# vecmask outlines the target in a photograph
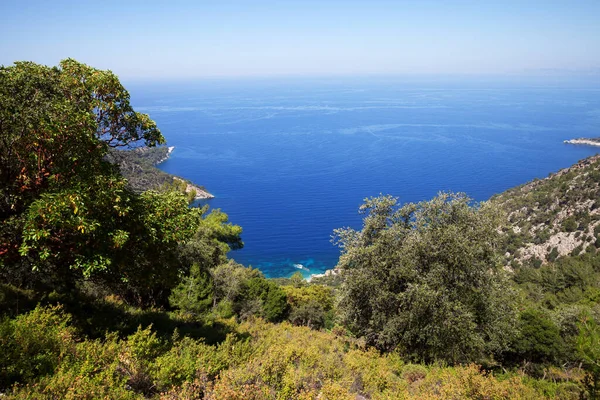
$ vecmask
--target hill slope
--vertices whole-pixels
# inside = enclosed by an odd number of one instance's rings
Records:
[[[596,239],[600,231],[600,154],[583,160],[544,179],[536,180],[509,190],[492,198],[491,201],[503,208],[507,214],[510,226],[507,231],[506,257],[509,262],[542,264],[564,255],[576,255],[583,251],[593,251],[600,242]]]
[[[142,192],[148,190],[154,190],[158,189],[162,186],[175,184],[180,185],[183,181],[186,193],[195,192],[194,199],[206,199],[215,197],[202,186],[195,185],[191,182],[160,170],[155,166],[167,160],[172,149],[167,147],[142,147],[131,150],[120,150],[112,149],[107,157],[109,161],[118,165],[122,174],[128,181],[129,186],[136,192]]]

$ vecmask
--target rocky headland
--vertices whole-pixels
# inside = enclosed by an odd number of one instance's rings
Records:
[[[204,187],[182,178],[165,172],[155,167],[159,164],[166,161],[174,150],[174,146],[168,147],[163,146],[159,147],[142,147],[129,150],[111,150],[107,156],[107,160],[119,166],[121,173],[127,180],[130,187],[137,192],[142,192],[148,190],[158,190],[163,187],[175,185],[182,188],[185,193],[193,193],[195,200],[215,198]]]
[[[565,140],[564,143],[569,144],[583,145],[600,146],[600,138],[577,138],[575,139]]]

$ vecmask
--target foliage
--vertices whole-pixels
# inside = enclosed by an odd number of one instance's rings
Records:
[[[236,333],[229,334],[219,343],[209,345],[203,340],[182,336],[175,330],[169,339],[159,338],[152,326],[141,327],[123,339],[114,334],[108,334],[102,339],[91,340],[79,336],[69,325],[71,317],[58,308],[38,308],[30,313],[1,323],[0,338],[3,352],[10,357],[2,364],[3,380],[0,389],[11,398],[48,398],[85,399],[102,398],[129,399],[140,398],[185,399],[193,398],[216,399],[262,399],[369,398],[373,399],[402,398],[428,399],[461,398],[529,399],[550,397],[573,398],[579,393],[571,382],[566,383],[533,380],[519,375],[494,376],[473,365],[450,367],[404,364],[397,353],[382,354],[372,349],[367,349],[361,341],[330,333],[292,326],[288,323],[272,324],[259,319],[238,324],[229,322]],[[25,371],[26,375],[7,375],[4,371]],[[33,331],[26,329],[31,323],[38,327]],[[17,352],[25,350],[22,357],[15,358]],[[19,385],[9,387],[17,378]]]
[[[105,158],[105,159],[114,164],[118,165],[121,175],[127,180],[127,184],[134,192],[139,193],[149,190],[174,190],[185,192],[189,182],[159,169],[155,166],[169,157],[168,148],[164,146],[158,147],[138,147],[130,150],[114,149],[110,149]],[[189,193],[188,198],[190,202],[194,200],[194,193]]]
[[[135,112],[129,103],[129,95],[111,71],[100,71],[69,59],[61,62],[59,67],[48,67],[26,62],[0,68],[0,179],[3,183],[0,201],[0,277],[6,282],[21,288],[63,293],[75,290],[85,281],[91,281],[134,303],[141,305],[166,305],[171,290],[195,263],[205,271],[226,261],[225,253],[243,245],[240,238],[241,228],[228,223],[227,215],[217,210],[207,214],[207,208],[190,208],[188,195],[181,194],[180,181],[161,186],[159,191],[134,192],[109,159],[126,158],[130,165],[137,155],[142,165],[156,162],[162,150],[139,149],[127,152],[118,151],[114,148],[137,146],[141,143],[151,147],[165,142],[154,122],[146,115]]]
[[[519,334],[514,340],[512,345],[513,355],[517,360],[526,360],[538,363],[549,363],[557,360],[561,353],[562,349],[562,340],[559,329],[548,317],[541,312],[536,310],[526,310],[519,315]]]
[[[163,136],[147,115],[135,112],[129,102],[129,94],[110,71],[100,71],[67,58],[57,67],[47,67],[28,62],[19,62],[12,66],[0,68],[0,177],[1,185],[0,214],[0,250],[2,274],[8,281],[26,286],[41,283],[54,287],[61,284],[66,288],[72,288],[74,281],[112,268],[118,262],[119,254],[134,241],[133,232],[122,228],[140,220],[134,215],[145,207],[125,186],[117,170],[103,158],[110,147],[126,146],[139,140],[151,147],[164,142]]]
[[[345,280],[342,289],[341,311],[343,320],[351,331],[381,349],[398,348],[416,360],[445,360],[453,363],[480,360],[490,354],[505,349],[514,329],[514,313],[507,282],[499,266],[496,250],[500,220],[494,208],[486,204],[472,207],[466,195],[442,193],[431,201],[397,207],[397,199],[387,196],[367,199],[360,209],[365,216],[362,230],[342,229],[336,231],[337,241],[342,249],[339,265],[343,270]]]
[[[47,309],[37,308],[28,314],[21,315],[12,320],[4,318],[0,323],[0,369],[0,387],[6,387],[15,382],[29,382],[36,377],[52,373],[62,358],[72,351],[75,344],[74,337],[74,330],[68,326],[69,318],[62,313],[59,307]]]
[[[198,264],[194,264],[192,267],[188,276],[183,278],[177,287],[173,289],[169,298],[170,305],[184,311],[199,315],[206,313],[213,304],[213,291],[214,293],[213,283],[210,274],[206,271],[199,268]]]
[[[231,261],[211,270],[214,285],[213,306],[214,311],[221,311],[221,316],[226,317],[222,312],[235,314],[239,318],[243,320],[255,316],[261,316],[270,321],[280,321],[287,315],[288,309],[287,298],[285,292],[273,282],[265,278],[258,270],[246,267]]]
[[[287,296],[287,300],[290,306],[290,311],[289,320],[295,325],[307,326],[316,329],[322,328],[328,325],[331,327],[332,313],[334,305],[334,294],[332,288],[325,286],[312,284],[305,286],[298,284],[294,286],[283,286],[282,288],[285,292]]]
[[[585,366],[587,373],[584,384],[590,399],[596,399],[600,397],[600,327],[597,322],[587,316],[580,324],[580,332],[577,339],[577,350]]]
[[[163,143],[164,139],[153,121],[147,115],[134,112],[129,102],[129,95],[119,82],[116,76],[108,71],[101,71],[68,59],[61,62],[60,67],[47,67],[28,62],[17,62],[14,66],[0,67],[0,176],[1,187],[0,218],[3,224],[0,254],[12,258],[17,257],[14,239],[19,236],[19,217],[42,193],[52,193],[79,186],[100,174],[111,176],[115,169],[102,160],[110,146],[123,146],[142,139],[149,146]]]

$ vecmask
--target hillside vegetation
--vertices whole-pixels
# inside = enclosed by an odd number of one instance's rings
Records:
[[[186,195],[182,186],[167,184],[165,175],[142,172],[163,156],[163,149],[120,153],[115,148],[161,145],[165,140],[155,123],[146,115],[133,111],[128,94],[115,76],[69,59],[52,68],[24,61],[0,69],[0,314],[0,396],[21,399],[413,399],[598,399],[600,392],[600,265],[597,207],[600,158],[594,157],[550,177],[506,192],[488,202],[476,203],[463,193],[440,193],[431,200],[401,205],[392,195],[367,198],[359,210],[363,217],[361,229],[342,228],[334,231],[334,242],[340,247],[339,274],[307,282],[299,274],[275,280],[266,279],[261,272],[229,260],[229,252],[243,247],[241,227],[230,223],[224,211],[190,206],[193,196]],[[144,184],[160,185],[147,191]]]
[[[133,190],[138,193],[150,190],[174,189],[178,189],[186,193],[193,199],[213,198],[213,196],[202,186],[194,185],[193,183],[171,174],[165,172],[155,167],[169,158],[169,148],[162,146],[160,147],[141,147],[128,150],[111,149],[106,156],[107,160],[112,163],[118,165],[121,174],[127,181],[128,186]]]
[[[493,202],[497,204],[507,212],[510,225],[508,232],[507,259],[517,264],[530,263],[537,264],[555,260],[558,256],[576,255],[587,250],[591,252],[600,246],[600,241],[596,242],[600,233],[600,156],[594,156],[579,162],[571,167],[550,175],[548,178],[537,180],[509,190],[493,198]]]

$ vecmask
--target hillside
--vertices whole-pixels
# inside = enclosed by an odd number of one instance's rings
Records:
[[[167,160],[172,148],[162,146],[160,147],[142,147],[131,150],[120,150],[112,149],[106,157],[109,161],[118,165],[121,173],[127,180],[130,187],[137,192],[141,192],[152,189],[157,191],[160,187],[185,184],[184,187],[186,193],[190,193],[194,192],[194,199],[206,199],[215,197],[202,186],[198,186],[193,183],[160,170],[155,166]]]
[[[154,168],[167,157],[166,140],[148,115],[132,111],[127,93],[113,74],[68,59],[55,68],[24,62],[0,69],[0,124],[4,139],[0,144],[0,174],[4,183],[0,205],[0,365],[0,397],[31,399],[321,399],[489,399],[540,398],[595,399],[600,391],[600,255],[597,251],[600,157],[592,157],[545,179],[525,184],[478,206],[464,193],[440,193],[430,200],[404,204],[390,194],[367,198],[359,208],[363,226],[334,229],[332,242],[340,247],[338,267],[343,273],[306,282],[300,273],[274,281],[266,278],[258,269],[236,263],[228,253],[243,247],[242,227],[232,224],[223,210],[189,206],[195,190],[190,183]],[[107,154],[108,147],[139,148]],[[513,271],[497,261],[504,254]]]
[[[426,366],[404,362],[398,353],[383,354],[365,346],[364,342],[347,336],[341,327],[328,332],[293,326],[286,322],[275,325],[256,318],[239,324],[233,320],[219,320],[204,326],[172,313],[144,312],[128,308],[112,299],[94,312],[111,307],[125,320],[139,321],[140,327],[127,334],[112,332],[101,340],[89,340],[72,324],[73,316],[66,313],[62,306],[37,308],[12,320],[0,320],[0,327],[7,335],[0,345],[6,357],[0,364],[4,368],[0,380],[19,377],[21,383],[0,396],[17,399],[42,398],[176,399],[239,400],[294,399],[364,400],[371,399],[516,399],[577,398],[577,386],[570,382],[535,381],[516,373],[490,374],[473,364],[451,367],[440,365]],[[204,339],[202,333],[211,332],[212,339]]]
[[[600,156],[594,156],[583,160],[544,179],[536,180],[514,188],[492,198],[492,202],[499,205],[507,214],[510,226],[507,230],[506,257],[509,262],[543,264],[560,256],[577,255],[582,252],[595,250],[600,243],[597,237],[600,232]]]

